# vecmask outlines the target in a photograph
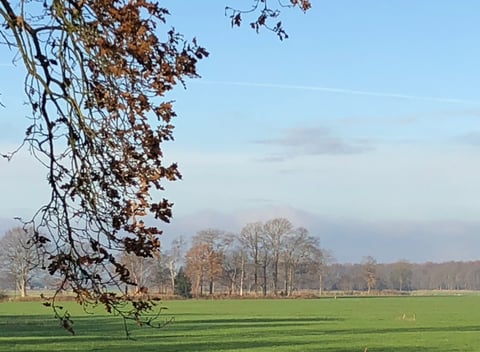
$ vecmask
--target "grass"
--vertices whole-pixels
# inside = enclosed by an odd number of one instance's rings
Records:
[[[132,326],[132,332],[137,341],[125,340],[122,322],[118,318],[109,316],[100,311],[94,315],[86,315],[73,301],[66,304],[74,319],[77,336],[70,336],[52,319],[50,310],[37,302],[10,302],[0,303],[0,351],[54,352],[59,351],[103,351],[124,352],[138,349],[142,351],[253,351],[257,352],[290,351],[363,351],[368,346],[368,352],[378,351],[387,352],[480,351],[479,296],[403,297],[292,300],[217,300],[165,301],[169,316],[175,316],[175,322],[162,329],[140,328]]]

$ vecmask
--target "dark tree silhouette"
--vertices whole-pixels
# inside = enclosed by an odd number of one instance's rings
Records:
[[[249,26],[258,33],[262,27],[275,33],[279,38],[281,40],[287,39],[288,35],[279,19],[282,8],[292,8],[297,7],[304,12],[308,11],[311,7],[311,2],[308,0],[291,0],[284,2],[281,0],[254,0],[251,7],[246,9],[241,9],[229,7],[225,7],[225,14],[230,18],[232,27],[236,26],[240,27],[245,16],[246,17],[253,16],[253,20],[249,22]],[[277,3],[277,6],[271,6],[272,3]]]
[[[184,273],[183,268],[180,268],[175,278],[174,290],[174,294],[181,296],[185,298],[189,298],[191,297],[191,293],[192,285],[188,276]]]

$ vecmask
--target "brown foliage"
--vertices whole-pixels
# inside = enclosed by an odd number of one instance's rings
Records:
[[[208,282],[211,285],[213,284],[214,280],[220,276],[223,270],[222,266],[223,254],[217,250],[214,249],[210,243],[198,243],[189,250],[186,255],[186,273],[193,285],[193,294],[198,296],[203,294],[203,285]],[[210,287],[210,294],[212,294],[212,286]]]
[[[166,30],[164,36],[159,36],[159,26],[165,26],[169,12],[155,1],[145,0],[21,0],[17,2],[0,0],[0,43],[16,50],[16,60],[25,67],[25,94],[31,107],[30,123],[23,143],[46,168],[51,194],[49,201],[27,223],[35,229],[33,241],[48,261],[45,269],[59,280],[58,290],[49,302],[64,327],[73,331],[69,318],[56,308],[55,297],[67,288],[73,291],[78,302],[86,306],[101,303],[108,311],[150,326],[152,322],[141,317],[157,305],[152,299],[138,301],[123,293],[126,285],[136,285],[126,265],[116,259],[119,252],[148,258],[158,255],[161,230],[155,226],[147,226],[144,219],[148,216],[167,223],[172,215],[172,203],[165,199],[156,199],[155,191],[162,191],[164,182],[177,180],[182,177],[176,164],[164,165],[162,143],[173,140],[173,104],[164,97],[178,84],[185,86],[185,79],[198,77],[197,62],[209,55],[194,39],[189,43],[173,28]],[[282,39],[287,37],[280,22],[270,28],[268,20],[278,17],[279,12],[269,8],[266,0],[254,0],[253,12],[260,10],[261,16],[250,25],[258,31],[261,26],[271,29]],[[297,7],[304,11],[310,8],[309,0],[290,0],[288,7]],[[226,8],[231,13],[232,25],[240,25],[242,15],[247,12]],[[16,151],[2,156],[10,160]]]
[[[163,181],[175,181],[181,177],[176,164],[164,165],[161,144],[172,139],[174,112],[172,102],[162,100],[165,94],[187,78],[197,77],[197,61],[209,55],[194,39],[190,44],[172,28],[163,39],[158,34],[157,27],[165,23],[169,11],[152,1],[142,0],[121,1],[91,0],[45,1],[39,13],[40,4],[21,0],[21,7],[7,0],[0,0],[0,13],[4,20],[0,36],[6,44],[17,49],[19,57],[27,69],[25,92],[32,109],[31,123],[24,141],[47,169],[52,198],[36,215],[32,221],[36,229],[42,229],[55,245],[50,248],[44,246],[45,238],[37,236],[34,240],[49,256],[48,272],[61,278],[58,294],[68,283],[81,304],[102,302],[109,311],[120,310],[128,296],[116,293],[111,289],[134,283],[126,266],[115,259],[118,251],[149,258],[159,250],[161,229],[146,226],[143,219],[148,215],[167,223],[171,217],[172,203],[165,199],[155,200],[151,190],[163,190]],[[153,308],[154,302],[121,311],[122,316],[138,320],[142,313]]]

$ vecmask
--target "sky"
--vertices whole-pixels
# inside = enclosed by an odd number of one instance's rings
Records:
[[[242,28],[231,28],[224,6],[242,6],[246,1],[169,1],[161,2],[172,12],[165,30],[173,26],[188,38],[195,38],[210,51],[210,57],[199,64],[200,79],[188,81],[186,90],[180,87],[166,98],[176,100],[175,141],[164,146],[166,159],[179,163],[184,180],[166,184],[165,196],[175,203],[173,223],[165,227],[166,242],[180,234],[187,236],[210,226],[236,232],[247,222],[287,216],[296,226],[305,226],[341,262],[357,262],[370,255],[383,263],[404,259],[416,262],[480,259],[480,50],[479,1],[384,1],[312,1],[312,8],[307,14],[283,8],[281,17],[290,38],[281,42],[274,34],[264,31],[257,34],[248,28],[248,18]],[[49,197],[44,171],[25,151],[10,162],[0,159],[0,231],[11,225],[13,216],[27,217]],[[0,152],[9,151],[20,142],[27,124],[22,70],[11,64],[12,53],[0,46],[0,100],[6,107],[0,109]]]

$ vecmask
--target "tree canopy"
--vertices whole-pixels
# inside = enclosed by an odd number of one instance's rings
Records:
[[[3,280],[10,278],[15,284],[15,288],[19,293],[21,297],[27,296],[27,287],[31,280],[35,270],[40,264],[40,259],[37,253],[35,245],[30,241],[32,229],[28,228],[16,227],[6,232],[4,236],[0,238],[0,278]]]
[[[156,256],[160,245],[159,236],[162,232],[157,226],[147,226],[145,219],[149,217],[168,223],[172,215],[172,201],[157,198],[155,190],[162,191],[165,181],[174,181],[182,178],[177,165],[164,163],[162,143],[173,140],[173,103],[164,96],[178,85],[184,86],[187,79],[199,77],[197,70],[198,61],[208,56],[208,51],[194,40],[188,41],[175,29],[166,27],[169,10],[150,0],[26,0],[16,1],[0,0],[0,44],[9,47],[14,53],[14,63],[25,67],[25,96],[31,108],[30,123],[22,143],[47,170],[51,197],[26,224],[34,229],[33,241],[47,258],[44,268],[52,275],[61,278],[57,294],[67,287],[73,290],[78,302],[84,305],[102,303],[110,313],[114,311],[124,317],[141,323],[143,314],[154,308],[155,302],[148,299],[140,301],[126,293],[125,285],[136,285],[125,264],[118,260],[120,253],[147,258]],[[280,21],[273,23],[283,7],[297,7],[304,11],[310,8],[309,0],[291,0],[286,4],[279,2],[272,8],[267,0],[254,0],[248,10],[225,8],[233,26],[240,26],[243,16],[253,15],[250,26],[257,31],[263,27],[272,30],[282,39],[287,37]],[[68,325],[69,316],[55,308],[55,295],[50,303],[57,317]],[[11,160],[16,151],[1,155]]]

